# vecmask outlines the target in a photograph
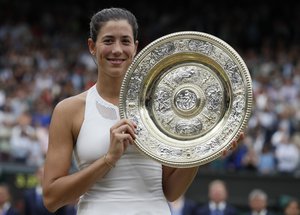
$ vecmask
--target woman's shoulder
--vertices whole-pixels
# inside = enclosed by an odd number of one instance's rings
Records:
[[[55,107],[52,116],[51,124],[53,128],[58,128],[59,126],[58,125],[62,126],[63,129],[74,129],[74,127],[77,131],[80,127],[83,120],[84,113],[85,103],[87,92],[83,92],[83,93],[61,100]]]
[[[84,108],[86,99],[87,91],[84,92],[61,100],[56,106],[55,105],[54,112],[59,112],[71,114],[71,113],[78,112],[78,111],[83,109]]]

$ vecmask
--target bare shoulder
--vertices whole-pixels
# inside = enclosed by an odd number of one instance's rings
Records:
[[[65,110],[69,111],[76,110],[78,107],[79,106],[84,106],[85,102],[85,100],[87,92],[84,92],[77,95],[73,96],[72,96],[61,101],[56,105],[55,109],[57,109],[61,111]],[[77,105],[77,108],[76,107]]]
[[[87,92],[83,92],[83,93],[65,99],[59,102],[56,106],[53,112],[52,118],[52,122],[57,128],[57,124],[64,124],[62,125],[66,127],[64,128],[69,128],[71,129],[74,136],[75,137],[76,137],[79,130],[83,121],[84,115],[85,105]]]
[[[67,98],[59,102],[56,106],[54,110],[54,112],[59,112],[68,113],[70,114],[76,112],[85,106],[85,101],[87,92],[83,92],[83,93]]]

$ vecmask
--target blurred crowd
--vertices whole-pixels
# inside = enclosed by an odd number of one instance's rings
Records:
[[[294,2],[289,4],[271,5],[261,2],[254,4],[243,2],[243,6],[233,0],[221,3],[212,1],[200,4],[198,0],[191,0],[184,7],[169,0],[163,5],[140,1],[134,1],[130,4],[122,2],[116,5],[98,5],[96,1],[85,1],[79,5],[73,5],[45,2],[42,7],[29,2],[12,0],[0,2],[0,163],[13,163],[37,167],[43,164],[48,145],[48,128],[54,106],[63,99],[76,94],[91,87],[96,80],[96,65],[87,49],[88,21],[93,12],[103,7],[120,5],[129,9],[137,16],[140,26],[139,44],[141,49],[155,39],[166,34],[183,30],[193,30],[209,33],[219,37],[234,47],[244,60],[251,74],[252,79],[254,102],[252,113],[246,131],[246,137],[235,151],[206,165],[209,171],[231,171],[235,172],[248,171],[258,174],[270,175],[279,174],[300,175],[300,37],[300,12],[300,3]],[[257,195],[266,200],[264,191],[257,190],[249,195],[249,201]],[[6,185],[0,185],[1,196],[7,196],[8,191]],[[297,208],[299,215],[299,202],[291,201],[291,207]],[[184,205],[181,201],[173,206]],[[286,202],[286,208],[290,202]]]
[[[211,180],[208,185],[207,201],[199,204],[197,201],[191,199],[184,195],[183,195],[175,201],[170,203],[171,214],[174,215],[300,215],[300,205],[299,201],[295,198],[291,196],[286,195],[281,197],[275,206],[271,206],[268,195],[266,191],[260,188],[254,188],[250,190],[247,196],[246,205],[244,208],[240,208],[230,202],[230,189],[228,189],[227,184],[223,180],[217,179]]]
[[[199,195],[207,195],[207,199],[203,202],[199,202],[195,199],[190,199],[184,194],[174,201],[169,203],[171,215],[300,215],[300,203],[298,199],[292,196],[286,195],[282,195],[275,204],[271,204],[269,198],[268,193],[264,190],[260,188],[254,188],[250,190],[245,201],[245,206],[243,207],[233,204],[230,200],[230,190],[222,179],[215,179],[209,182],[207,193],[199,193]],[[19,204],[15,203],[9,186],[4,183],[0,183],[0,214],[5,215],[50,215],[54,214],[59,215],[76,215],[77,208],[76,201],[60,208],[54,213],[50,213],[45,207],[42,200],[42,190],[41,185],[43,176],[43,166],[37,168],[35,173],[38,180],[36,187],[25,189],[19,198]]]
[[[300,32],[298,25],[300,18],[298,11],[300,7],[299,2],[288,5],[272,6],[261,3],[254,6],[246,3],[243,7],[232,1],[217,8],[213,2],[198,6],[198,1],[191,1],[184,12],[181,5],[169,4],[168,8],[144,2],[132,1],[134,3],[127,8],[133,11],[138,18],[140,26],[140,49],[155,39],[168,33],[184,30],[195,30],[209,33],[219,37],[234,47],[246,63],[251,74],[253,82],[254,107],[246,131],[246,137],[235,151],[209,164],[208,168],[212,170],[251,171],[261,174],[299,174],[300,119]],[[22,10],[15,8],[17,0],[1,6],[0,33],[0,162],[14,162],[34,166],[39,166],[43,163],[48,145],[48,128],[52,112],[55,105],[64,98],[77,94],[93,85],[96,79],[96,66],[87,49],[88,25],[88,17],[99,8],[94,1],[87,1],[85,7],[81,5],[48,7],[49,2],[37,12],[33,6],[23,1]]]

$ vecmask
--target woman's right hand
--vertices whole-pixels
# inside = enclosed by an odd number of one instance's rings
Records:
[[[132,121],[128,119],[121,119],[121,120],[117,122],[114,126],[111,127],[110,132],[110,146],[106,156],[109,161],[114,164],[118,161],[121,156],[122,156],[129,144],[133,144],[135,139],[136,124]]]

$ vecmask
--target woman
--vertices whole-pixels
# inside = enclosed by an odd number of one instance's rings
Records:
[[[64,100],[57,105],[54,110],[50,127],[49,144],[45,166],[45,171],[43,188],[45,205],[50,211],[54,211],[63,206],[80,198],[78,206],[78,215],[115,214],[170,214],[167,201],[173,201],[185,192],[196,175],[198,168],[177,169],[164,166],[140,154],[132,144],[134,143],[136,125],[128,119],[120,119],[118,111],[119,95],[122,81],[129,66],[132,62],[137,50],[138,43],[137,38],[138,26],[134,15],[125,9],[115,8],[101,10],[92,17],[90,24],[90,37],[88,41],[88,46],[91,53],[95,58],[98,66],[98,76],[96,84],[87,91],[73,97]],[[69,175],[73,151],[79,168],[79,172]]]

